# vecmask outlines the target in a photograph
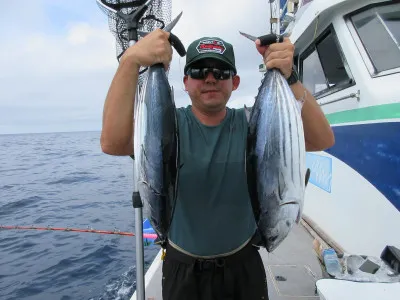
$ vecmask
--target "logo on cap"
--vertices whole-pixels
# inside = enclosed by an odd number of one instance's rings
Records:
[[[208,53],[212,52],[215,53],[222,54],[225,52],[226,48],[223,42],[218,40],[208,39],[206,40],[201,40],[196,48],[199,53]]]

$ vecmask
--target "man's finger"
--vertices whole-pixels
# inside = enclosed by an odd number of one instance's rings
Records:
[[[276,58],[278,59],[274,59],[267,62],[266,65],[267,69],[277,68],[280,69],[281,67],[285,67],[287,64],[287,60],[285,59]]]
[[[282,51],[277,51],[273,52],[269,51],[270,52],[266,53],[266,60],[268,61],[279,58],[280,59],[286,59],[290,57],[290,53],[286,50],[280,50]]]
[[[275,44],[271,44],[270,47],[271,51],[280,51],[284,50],[288,48],[288,45],[284,43],[273,43]]]
[[[282,43],[275,43],[271,44],[271,46],[273,50],[286,49],[293,49],[294,51],[294,46],[289,39],[285,39]]]

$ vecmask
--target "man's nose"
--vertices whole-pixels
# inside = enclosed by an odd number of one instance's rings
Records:
[[[205,78],[205,82],[209,83],[212,82],[216,82],[216,80],[212,72],[208,72]]]

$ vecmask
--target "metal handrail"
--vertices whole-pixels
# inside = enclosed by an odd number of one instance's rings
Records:
[[[346,96],[341,97],[336,99],[330,100],[323,102],[321,100],[320,106],[321,106],[332,103],[344,100],[350,98],[357,98],[357,101],[360,101],[360,91],[359,89],[356,93],[352,93]]]

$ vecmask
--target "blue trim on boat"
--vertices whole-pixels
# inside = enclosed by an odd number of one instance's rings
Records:
[[[389,122],[386,123],[358,124],[354,125],[336,126],[332,127],[335,135],[335,146],[325,151],[344,162],[355,170],[372,184],[400,211],[400,122]],[[351,178],[349,178],[349,185],[351,185]]]

